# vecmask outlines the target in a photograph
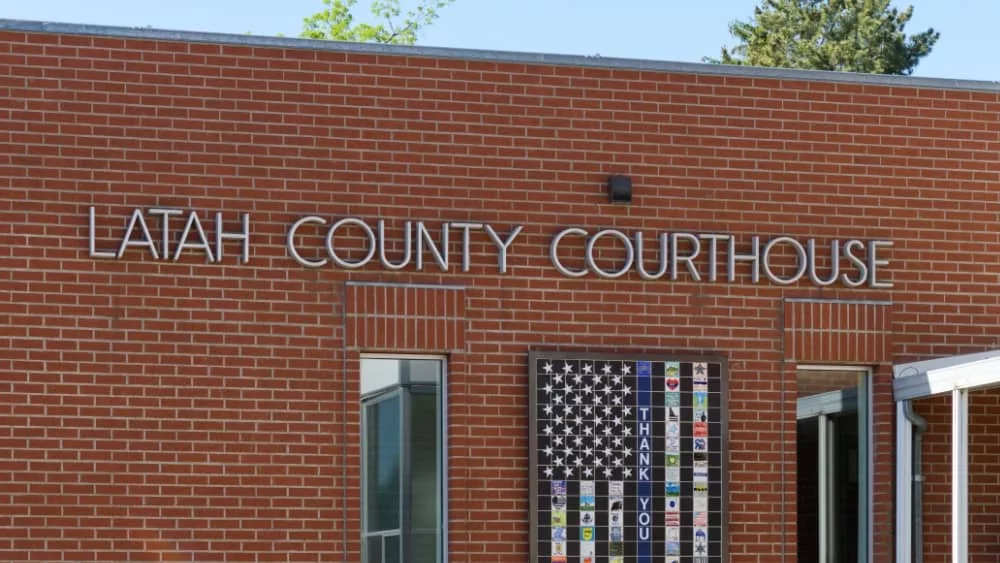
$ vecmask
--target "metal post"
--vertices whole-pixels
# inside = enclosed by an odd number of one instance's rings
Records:
[[[838,454],[837,417],[824,416],[824,423],[822,428],[827,437],[826,444],[826,458],[825,462],[827,479],[826,488],[824,492],[826,499],[826,528],[825,533],[827,537],[827,563],[833,563],[839,561],[839,530],[837,524],[837,519],[839,500],[838,495],[839,477],[838,464],[840,463]]]
[[[819,553],[820,559],[818,563],[830,563],[828,559],[829,545],[830,538],[828,533],[829,523],[830,477],[829,465],[829,432],[827,422],[828,417],[825,413],[818,416],[818,485],[819,523],[818,527],[819,535]]]
[[[968,390],[956,389],[952,393],[952,563],[968,563]]]
[[[912,423],[906,418],[904,402],[897,402],[896,407],[896,521],[895,527],[896,544],[896,563],[911,563],[911,554],[912,540],[911,536],[912,512]]]

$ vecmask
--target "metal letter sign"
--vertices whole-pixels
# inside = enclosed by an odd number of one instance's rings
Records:
[[[531,563],[681,563],[720,563],[726,560],[725,481],[725,457],[726,399],[724,362],[717,358],[684,358],[532,352],[530,356],[531,416],[530,449],[531,478]]]

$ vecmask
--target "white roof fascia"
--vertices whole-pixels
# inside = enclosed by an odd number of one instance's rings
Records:
[[[1000,350],[991,350],[976,353],[961,355],[942,357],[894,365],[893,370],[894,378],[907,377],[914,375],[926,373],[927,371],[969,363],[975,361],[996,357],[1000,357]]]
[[[982,353],[948,357],[894,366],[894,397],[896,401],[909,400],[949,393],[957,389],[972,390],[1000,386],[1000,351],[995,350]]]

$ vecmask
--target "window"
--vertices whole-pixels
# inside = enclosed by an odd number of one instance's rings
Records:
[[[808,367],[799,369],[797,375],[797,454],[798,560],[821,563],[863,563],[870,560],[871,472],[870,373],[865,369]]]
[[[362,466],[363,562],[368,563],[439,563],[443,560],[444,496],[444,421],[444,360],[425,358],[386,358],[366,357],[361,360],[362,427]]]

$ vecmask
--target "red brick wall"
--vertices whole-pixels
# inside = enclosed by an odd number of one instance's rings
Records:
[[[888,302],[815,299],[786,300],[784,307],[784,336],[782,345],[787,363],[796,365],[798,371],[785,378],[785,389],[792,387],[786,382],[794,381],[794,393],[786,394],[785,424],[797,431],[796,398],[857,386],[858,366],[875,365],[870,374],[872,411],[873,451],[872,501],[870,517],[873,523],[872,555],[875,561],[890,561],[893,555],[893,528],[885,523],[893,521],[893,505],[894,461],[892,455],[886,455],[894,438],[892,386],[889,364],[891,360],[891,335],[888,326],[891,308]],[[800,477],[795,450],[784,476],[785,481],[797,484]],[[843,365],[849,369],[834,371],[823,369],[810,369],[807,375],[802,372],[816,365],[824,367]]]
[[[782,298],[799,297],[891,300],[894,361],[995,347],[1000,294],[996,291],[1000,97],[993,93],[673,73],[12,32],[0,34],[0,352],[0,480],[0,560],[355,561],[358,549],[357,351],[346,340],[345,281],[446,284],[464,287],[465,335],[458,352],[425,341],[422,352],[448,352],[455,358],[449,376],[451,561],[524,561],[528,547],[526,354],[530,347],[725,354],[730,365],[730,560],[736,562],[794,561],[794,463],[793,388],[782,350]],[[635,229],[892,240],[892,291],[676,281],[566,279],[555,273],[545,256],[553,232],[570,225]],[[305,269],[285,255],[284,240],[289,223],[306,214],[334,217],[476,221],[526,227],[512,248],[507,276],[499,276],[488,239],[476,238],[470,272]],[[133,207],[169,207],[254,216],[251,264],[208,264],[193,251],[175,262],[153,260],[132,248],[120,262],[87,257],[87,211],[89,205],[121,235],[121,220]],[[609,206],[601,184],[609,173],[630,173],[637,189],[631,207]],[[874,422],[889,437],[892,407],[884,401]],[[891,463],[889,442],[876,450],[882,474]],[[892,518],[879,518],[875,532],[888,541]],[[879,540],[879,561],[888,561],[891,542]],[[102,226],[100,246],[114,244]],[[928,451],[929,464],[948,454]]]
[[[969,410],[969,559],[970,563],[997,563],[1000,552],[1000,443],[1000,391],[992,390],[970,393]],[[915,410],[928,421],[928,428],[923,441],[924,470],[926,474],[924,494],[926,513],[923,528],[926,563],[951,562],[951,453],[952,449],[951,428],[951,396],[915,401]]]

